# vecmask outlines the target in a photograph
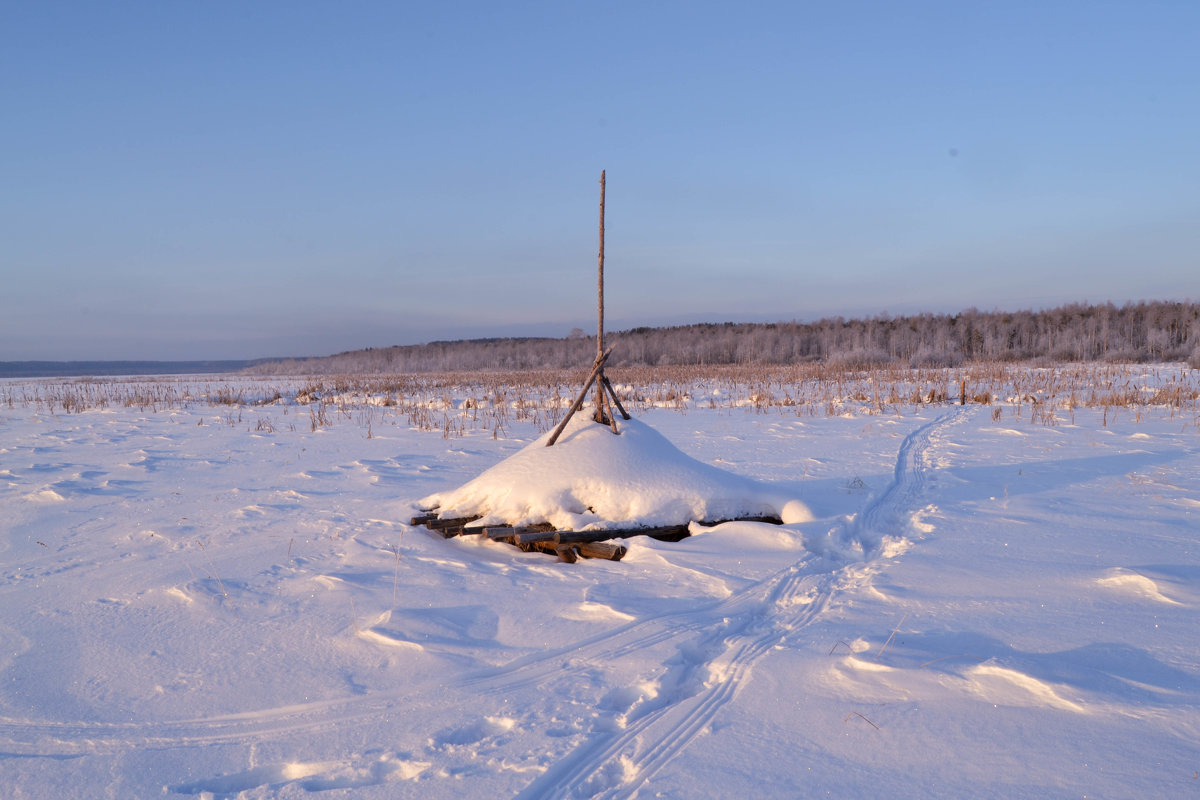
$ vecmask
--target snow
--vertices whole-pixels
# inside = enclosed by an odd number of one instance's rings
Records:
[[[618,437],[589,422],[549,449],[535,423],[510,419],[503,436],[468,428],[461,438],[411,426],[403,415],[362,417],[351,411],[318,428],[302,406],[110,405],[70,414],[25,402],[0,404],[0,773],[7,797],[420,798],[481,797],[1157,797],[1194,795],[1200,785],[1200,523],[1200,438],[1195,411],[1072,409],[1069,420],[1007,406],[908,405],[880,415],[868,402],[825,416],[803,416],[795,409],[666,408],[639,412]],[[431,496],[452,507],[527,518],[567,513],[575,524],[666,518],[682,507],[708,518],[729,507],[805,510],[783,525],[729,522],[674,544],[633,537],[625,560],[567,563],[472,536],[446,540],[404,523]],[[510,478],[527,468],[541,490]]]
[[[441,518],[482,517],[478,525],[498,524],[521,525],[548,522],[560,530],[597,530],[679,524],[695,520],[720,520],[772,516],[791,522],[807,521],[812,516],[800,500],[783,496],[771,488],[688,457],[654,429],[637,419],[621,420],[617,434],[583,413],[573,416],[553,446],[548,446],[550,432],[456,490],[431,495],[421,500],[422,507],[439,508]]]

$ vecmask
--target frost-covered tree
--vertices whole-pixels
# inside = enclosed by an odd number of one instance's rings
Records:
[[[1072,304],[1042,311],[982,312],[973,308],[954,315],[927,313],[895,317],[884,314],[862,319],[828,318],[813,322],[743,323],[707,323],[657,328],[641,327],[606,335],[615,350],[610,365],[651,365],[785,364],[821,360],[848,365],[889,363],[910,366],[951,366],[967,361],[1052,360],[1182,361],[1194,358],[1200,346],[1200,303],[1158,301],[1117,306]],[[272,362],[252,368],[258,373],[387,373],[580,368],[591,364],[595,350],[594,338],[577,329],[562,338],[503,338],[437,342],[360,350],[319,358]]]

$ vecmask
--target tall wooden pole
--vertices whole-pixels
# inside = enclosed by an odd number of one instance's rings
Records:
[[[604,351],[604,232],[605,210],[605,171],[602,170],[600,181],[599,232],[598,275],[598,321],[597,344],[597,360],[601,357]],[[604,397],[601,382],[597,380],[595,397],[596,417],[597,422],[605,422],[604,415]]]

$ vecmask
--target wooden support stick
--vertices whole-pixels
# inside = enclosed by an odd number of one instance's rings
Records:
[[[597,387],[600,397],[603,402],[603,406],[599,413],[600,418],[596,421],[602,424],[608,424],[615,435],[619,435],[619,431],[609,398],[603,387],[603,371],[598,375]]]
[[[623,419],[627,420],[632,419],[621,403],[608,377],[601,372],[600,379],[607,390],[621,415]]]
[[[570,419],[582,405],[590,388],[603,368],[604,363],[612,352],[611,347],[599,355],[583,388],[572,404],[567,413],[557,426],[547,442],[547,446],[551,446],[555,443]]]

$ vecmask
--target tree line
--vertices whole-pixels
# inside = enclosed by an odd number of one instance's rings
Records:
[[[896,365],[918,367],[952,366],[971,361],[1093,361],[1148,362],[1185,361],[1200,369],[1200,302],[1153,301],[1124,304],[1070,304],[1047,310],[1007,312],[971,309],[955,314],[880,315],[861,319],[834,317],[808,322],[698,324],[606,332],[606,343],[616,346],[608,365],[769,365],[821,361],[848,366]],[[498,338],[435,342],[358,350],[324,357],[275,361],[253,366],[247,372],[262,374],[402,373],[586,367],[595,356],[595,339],[577,330],[562,338]]]

